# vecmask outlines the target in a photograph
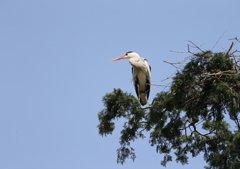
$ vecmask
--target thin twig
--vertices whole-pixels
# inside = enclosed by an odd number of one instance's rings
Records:
[[[224,50],[227,50],[221,46],[218,44],[216,44]]]
[[[226,54],[227,57],[234,44],[234,42],[232,42],[232,43]]]
[[[234,38],[228,39],[231,40],[235,40],[239,42],[240,44],[240,40],[236,37]]]
[[[180,62],[172,63],[164,60],[165,63],[172,64],[181,64],[184,60]]]
[[[183,53],[189,53],[189,51],[176,51],[170,50],[170,52]]]
[[[232,55],[237,52],[240,52],[239,50],[235,50],[235,51],[229,54],[230,55]]]
[[[225,33],[227,31],[226,29],[220,37],[215,44],[212,49],[212,51],[222,37]]]
[[[168,86],[169,86],[169,84],[167,85],[161,85],[153,84],[149,84],[152,86],[160,86],[158,87],[165,86],[163,87]]]
[[[198,49],[202,52],[204,51],[201,49],[195,44],[191,41],[188,41],[191,43]]]
[[[176,76],[172,76],[168,77],[162,80],[161,82],[162,82],[168,79],[175,77]]]
[[[164,62],[170,64],[176,68],[178,69],[182,69],[178,67],[173,64],[181,64],[179,63],[171,63],[164,60]]]
[[[188,43],[188,52],[194,55],[194,53],[190,51],[190,45]]]

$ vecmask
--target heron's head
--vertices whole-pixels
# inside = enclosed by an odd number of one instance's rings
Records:
[[[136,58],[140,58],[140,56],[136,53],[132,51],[128,51],[130,52],[127,52],[123,55],[119,57],[112,60],[110,61],[117,61],[115,60],[125,59]]]

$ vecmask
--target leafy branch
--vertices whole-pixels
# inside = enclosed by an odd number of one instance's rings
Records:
[[[120,143],[120,147],[117,151],[117,162],[123,164],[128,157],[134,161],[136,157],[134,149],[130,144],[135,140],[140,138],[142,139],[146,137],[143,133],[150,133],[149,141],[151,146],[155,146],[157,152],[163,155],[163,159],[160,164],[164,166],[169,162],[174,160],[173,155],[175,155],[175,160],[183,164],[187,164],[189,153],[194,157],[203,152],[205,161],[209,166],[205,168],[217,168],[222,169],[229,168],[236,169],[240,168],[240,119],[239,115],[240,111],[240,83],[239,68],[240,56],[236,55],[239,50],[231,51],[236,43],[231,43],[230,47],[224,52],[215,53],[209,50],[205,51],[190,41],[191,45],[188,45],[188,52],[190,56],[184,58],[182,61],[173,63],[165,61],[167,63],[177,68],[175,74],[165,79],[172,79],[171,83],[167,85],[158,85],[168,87],[168,91],[164,91],[157,93],[151,105],[141,107],[137,99],[132,95],[119,89],[114,89],[113,93],[108,93],[103,97],[104,109],[99,112],[98,116],[100,123],[98,126],[100,135],[105,136],[111,134],[115,127],[114,119],[123,118],[126,120],[121,131]],[[235,127],[230,125],[226,115],[229,115],[230,119],[237,125]],[[191,52],[190,48],[196,49],[200,53]],[[185,52],[173,51],[180,53],[187,53]],[[190,135],[186,134],[190,130]],[[190,62],[186,63],[187,59]],[[237,38],[236,42],[239,42]]]

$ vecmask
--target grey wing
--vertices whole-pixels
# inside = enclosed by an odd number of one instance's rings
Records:
[[[141,60],[140,62],[135,59],[136,58],[132,58],[128,60],[130,61],[129,62],[132,66],[132,80],[134,85],[135,91],[137,95],[138,99],[139,98],[139,94],[138,90],[139,82],[138,76],[137,76],[139,69],[143,69],[144,67],[144,62]]]
[[[138,86],[139,82],[137,77],[136,74],[136,68],[132,67],[132,78],[135,90],[136,93],[138,98],[139,98],[138,91]]]
[[[147,70],[146,86],[147,98],[149,98],[151,83],[151,67],[148,62],[147,59],[144,59],[144,62],[146,66]]]

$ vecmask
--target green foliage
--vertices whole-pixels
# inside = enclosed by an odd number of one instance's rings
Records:
[[[106,94],[103,98],[103,102],[105,107],[98,115],[100,123],[98,126],[100,135],[104,135],[111,134],[114,129],[114,120],[121,117],[126,118],[126,121],[121,132],[120,143],[120,147],[117,151],[118,154],[117,161],[123,164],[127,158],[135,159],[136,157],[134,150],[129,144],[136,139],[145,137],[143,131],[149,132],[150,136],[149,141],[151,146],[155,146],[158,153],[164,154],[163,160],[161,161],[161,165],[166,166],[167,162],[172,161],[174,153],[177,162],[187,165],[189,156],[195,157],[202,152],[204,155],[204,160],[208,163],[207,169],[211,169],[215,168],[222,169],[230,168],[235,169],[240,169],[240,126],[239,122],[240,102],[240,77],[232,56],[224,53],[214,53],[210,51],[204,51],[194,55],[189,62],[185,66],[182,71],[178,71],[174,77],[169,91],[158,93],[154,99],[154,104],[148,109],[141,108],[139,102],[133,95],[123,92],[119,89],[116,89],[111,93]],[[226,118],[230,118],[236,125],[234,129],[230,127]]]
[[[120,141],[121,147],[117,150],[118,154],[117,162],[121,163],[123,164],[126,158],[130,157],[133,161],[136,157],[134,151],[134,150],[130,145],[130,141],[133,141],[138,138],[144,138],[144,136],[141,131],[139,133],[138,129],[144,127],[144,124],[140,122],[144,117],[146,113],[140,106],[139,102],[138,101],[133,95],[126,93],[123,92],[119,89],[113,89],[115,90],[111,93],[106,94],[103,98],[103,102],[106,109],[103,109],[100,113],[99,111],[98,117],[100,121],[100,123],[98,126],[99,130],[99,134],[103,136],[104,135],[111,134],[114,129],[114,124],[112,121],[117,118],[123,117],[127,119],[129,121],[124,124],[124,128],[121,132],[122,136],[121,135]]]

